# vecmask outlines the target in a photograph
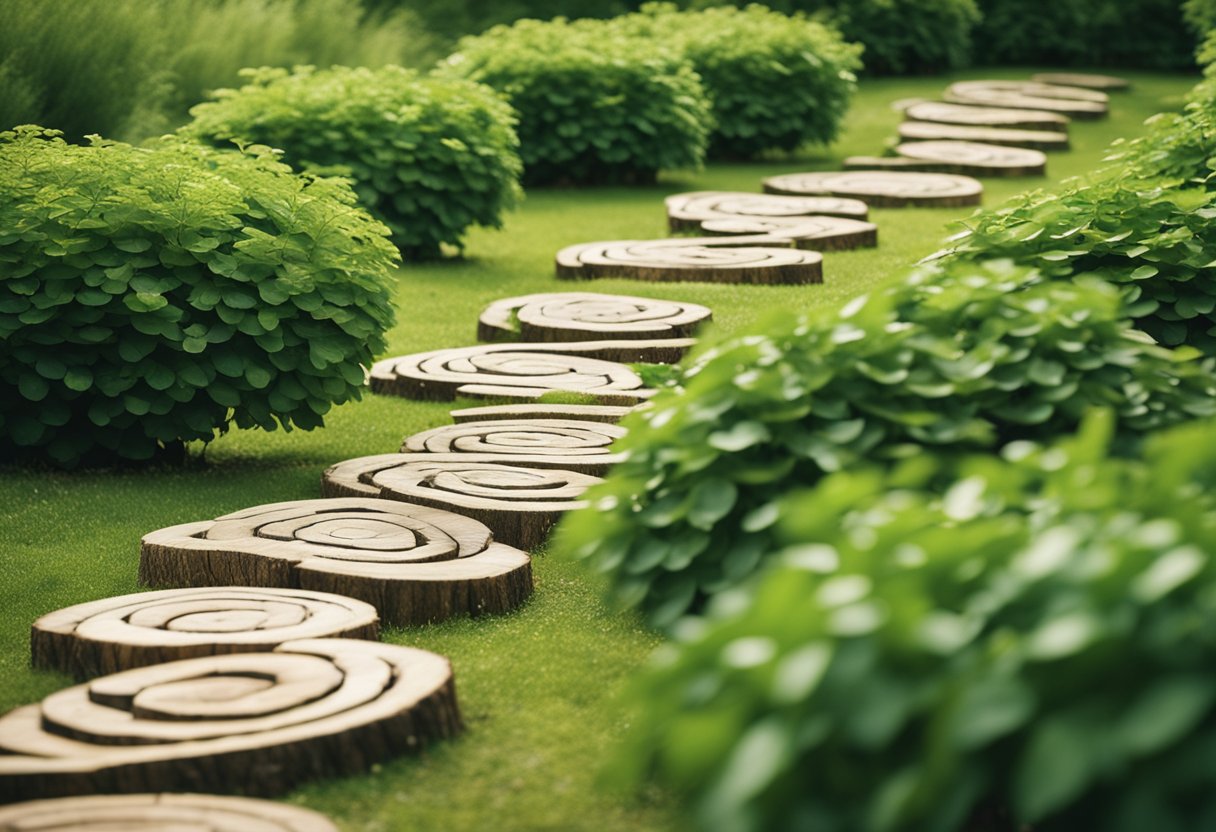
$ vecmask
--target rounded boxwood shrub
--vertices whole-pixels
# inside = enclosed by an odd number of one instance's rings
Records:
[[[715,125],[709,152],[722,157],[750,157],[767,150],[793,150],[807,143],[827,144],[837,137],[855,85],[854,72],[860,68],[860,46],[845,43],[836,31],[800,16],[791,17],[754,4],[742,10],[731,7],[681,12],[671,3],[651,3],[619,23],[641,34],[679,44],[701,79],[712,102]]]
[[[393,321],[387,285],[398,258],[383,226],[358,207],[346,180],[299,177],[264,147],[224,152],[172,137],[144,149],[95,139],[90,146],[67,145],[55,131],[23,127],[0,134],[0,458],[43,456],[64,464],[120,458],[148,459],[187,440],[209,440],[229,427],[316,428],[331,405],[359,397],[364,384],[364,367],[384,346],[383,334]]]
[[[1144,461],[1111,459],[1106,446],[1109,426],[1098,418],[1065,445],[1041,451],[1025,443],[963,465],[955,475],[927,454],[889,474],[872,468],[838,473],[786,505],[781,537],[789,546],[755,584],[716,599],[710,619],[689,622],[632,689],[638,712],[620,774],[672,786],[691,797],[704,829],[726,832],[836,830],[863,832],[1074,832],[1078,830],[1191,832],[1216,825],[1212,764],[1216,745],[1216,502],[1216,424],[1191,425],[1150,440]],[[933,480],[953,481],[942,492]]]
[[[284,160],[298,169],[350,175],[363,205],[391,229],[393,242],[409,257],[435,257],[445,244],[461,247],[463,234],[472,224],[500,228],[503,213],[517,203],[520,169],[513,115],[507,105],[488,88],[463,80],[423,78],[411,71],[391,66],[377,69],[334,67],[325,71],[301,66],[292,71],[267,68],[243,71],[250,83],[237,90],[217,90],[215,100],[192,108],[193,122],[184,129],[189,135],[223,147],[236,142],[265,144],[284,150]]]
[[[619,599],[642,607],[656,626],[664,626],[711,595],[730,588],[754,572],[771,550],[780,496],[825,474],[861,462],[964,449],[995,448],[1017,439],[1050,437],[1072,431],[1091,406],[1112,406],[1126,438],[1198,415],[1216,413],[1216,369],[1192,350],[1170,351],[1129,329],[1115,288],[1100,280],[1080,277],[1070,283],[1053,281],[1004,261],[956,264],[944,271],[921,269],[902,285],[851,302],[835,314],[810,313],[781,319],[707,350],[686,369],[681,386],[654,397],[653,407],[631,418],[630,433],[619,445],[629,454],[589,496],[592,505],[568,516],[561,526],[560,548],[609,574]]]
[[[703,162],[712,121],[710,105],[698,76],[676,47],[658,40],[632,35],[624,27],[611,22],[557,18],[551,21],[522,20],[510,26],[495,26],[480,36],[464,38],[437,71],[442,75],[463,77],[485,83],[504,94],[519,114],[519,132],[526,182],[538,183],[649,182],[661,170],[699,168]]]

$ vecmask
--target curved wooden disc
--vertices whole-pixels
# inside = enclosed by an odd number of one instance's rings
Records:
[[[845,250],[877,246],[877,226],[870,222],[832,216],[809,216],[800,218],[776,217],[772,218],[746,217],[704,221],[701,225],[703,231],[711,234],[734,235],[761,233],[769,233],[792,239],[799,248],[821,251]]]
[[[124,793],[189,789],[279,794],[311,778],[359,773],[375,763],[456,733],[462,728],[448,660],[421,650],[360,640],[310,639],[284,643],[269,653],[224,655],[183,660],[125,671],[51,694],[39,704],[15,709],[0,720],[0,801],[97,793]]]
[[[1131,89],[1130,81],[1119,77],[1099,74],[1062,72],[1035,73],[1030,80],[1038,83],[1083,88],[1104,91],[1121,91]]]
[[[977,176],[1042,176],[1046,169],[1046,156],[1041,151],[960,141],[924,141],[904,143],[896,147],[897,157],[848,157],[844,163],[845,168],[858,170],[885,169],[903,171],[919,171]]]
[[[689,338],[702,323],[712,319],[712,311],[699,304],[634,297],[581,292],[536,294],[500,300],[488,306],[479,318],[478,335],[479,340],[569,341],[580,340]]]
[[[855,220],[865,220],[868,216],[868,206],[861,200],[827,196],[806,197],[719,191],[703,191],[669,195],[665,200],[670,229],[674,231],[697,231],[705,221],[740,220],[802,219],[809,217],[836,217]],[[760,233],[767,233],[767,229],[760,229]]]
[[[140,579],[146,584],[197,586],[236,585],[304,588],[349,596],[372,604],[387,623],[419,624],[455,616],[506,612],[522,604],[532,590],[530,558],[524,553],[493,541],[489,527],[475,520],[449,512],[373,499],[301,500],[258,506],[212,520],[170,527],[147,534],[141,542]]]
[[[981,80],[957,82],[949,86],[942,97],[950,103],[991,107],[1009,107],[1019,109],[1043,110],[1061,113],[1077,118],[1092,119],[1104,117],[1108,111],[1108,97],[1102,92],[1075,87],[1060,86],[1026,81]]]
[[[916,121],[979,127],[989,127],[1059,132],[1067,132],[1070,120],[1066,115],[1040,110],[972,106],[942,102],[922,102],[905,109],[905,117],[911,121]]]
[[[39,618],[33,625],[30,641],[33,667],[60,671],[86,678],[173,660],[229,653],[270,651],[283,642],[308,638],[337,637],[375,639],[378,635],[378,617],[373,606],[347,597],[297,589],[226,587],[154,591],[109,598],[65,608]]]
[[[517,419],[513,420],[492,420],[443,426],[406,437],[400,450],[405,454],[438,453],[457,458],[464,457],[471,461],[496,461],[528,467],[557,467],[600,475],[623,458],[610,450],[610,444],[625,435],[626,430],[614,424],[566,419],[545,419],[537,420]],[[537,466],[529,463],[538,459],[545,464]]]
[[[86,832],[91,829],[130,832],[339,832],[324,815],[295,806],[257,799],[198,794],[132,794],[128,795],[95,795],[23,802],[0,808],[0,829],[12,832]]]
[[[615,423],[637,408],[631,407],[596,405],[535,404],[499,405],[463,408],[451,411],[450,415],[457,424],[477,421],[527,419],[574,419],[589,421]]]
[[[797,173],[777,176],[763,180],[766,192],[788,194],[833,194],[864,199],[872,206],[895,207],[913,206],[946,207],[978,205],[983,191],[981,183],[970,177],[936,173],[867,171]]]
[[[559,279],[586,279],[618,277],[661,282],[674,281],[693,281],[768,285],[822,283],[822,257],[818,252],[795,249],[791,237],[764,234],[738,236],[609,241],[574,245],[561,250],[556,256],[556,274]]]
[[[323,474],[322,493],[335,496],[351,494],[367,495],[453,511],[480,521],[493,530],[495,538],[522,549],[531,550],[541,545],[562,514],[585,505],[581,498],[586,489],[602,481],[597,477],[569,470],[529,468],[513,464],[462,461],[430,455],[385,454],[349,460],[333,466]]]
[[[1066,132],[969,126],[953,124],[942,124],[925,121],[906,121],[898,126],[900,139],[908,142],[941,140],[975,142],[991,145],[1044,150],[1048,151],[1067,150],[1069,146],[1069,138]]]
[[[632,341],[605,341],[544,344],[491,344],[442,350],[384,359],[372,367],[370,379],[373,392],[425,400],[453,400],[458,394],[474,396],[488,389],[500,396],[514,396],[534,399],[554,390],[585,395],[601,403],[634,404],[654,394],[636,373],[624,364],[599,358],[617,351],[620,360],[638,360],[629,357]],[[666,343],[681,343],[684,339],[666,339]]]

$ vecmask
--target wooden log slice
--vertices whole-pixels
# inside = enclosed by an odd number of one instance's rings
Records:
[[[1062,114],[1048,111],[962,105],[943,102],[923,102],[910,107],[905,112],[905,118],[911,121],[951,124],[976,127],[987,127],[1011,129],[1023,129],[1066,133],[1071,119]]]
[[[892,207],[956,207],[980,204],[983,188],[981,183],[971,177],[932,173],[869,171],[846,171],[842,172],[812,172],[781,175],[765,179],[763,185],[766,192],[785,194],[831,194],[865,199],[871,206]]]
[[[634,297],[580,292],[536,294],[500,300],[488,306],[479,318],[478,339],[484,341],[519,340],[537,342],[559,342],[585,340],[690,338],[701,324],[713,318],[711,310],[698,304]]]
[[[491,389],[496,396],[534,399],[556,391],[583,395],[604,404],[635,404],[654,394],[633,370],[623,364],[597,357],[615,352],[627,361],[637,361],[637,356],[628,357],[633,342],[609,342],[545,344],[492,344],[435,351],[385,359],[373,365],[370,375],[372,392],[414,399],[449,401],[460,395],[478,396]],[[665,339],[680,348],[681,339]]]
[[[438,460],[422,455],[387,454],[350,460],[331,467],[323,474],[322,491],[328,495],[363,494],[456,512],[479,521],[492,529],[495,538],[516,547],[530,551],[540,546],[564,512],[583,507],[582,495],[590,487],[602,481],[597,477],[569,470],[528,468],[511,464]]]
[[[1061,113],[1078,119],[1096,119],[1105,117],[1108,113],[1108,97],[1102,92],[1075,87],[1069,87],[1022,81],[964,81],[951,84],[942,96],[949,103],[989,107],[1006,107],[1020,109],[1042,110]]]
[[[847,250],[877,245],[877,226],[870,222],[837,217],[822,216],[798,218],[740,218],[704,221],[701,225],[704,233],[727,235],[766,233],[792,239],[798,248],[819,251]]]
[[[777,218],[800,219],[811,217],[836,217],[855,220],[867,220],[869,207],[861,200],[827,196],[786,196],[741,192],[701,191],[670,195],[665,201],[670,229],[675,232],[697,232],[705,221],[754,219],[765,220]]]
[[[531,562],[525,553],[493,541],[490,529],[475,520],[448,512],[372,499],[301,500],[258,506],[212,520],[169,527],[147,534],[141,542],[140,580],[150,585],[291,587],[340,594],[372,604],[387,623],[402,625],[422,624],[455,616],[503,613],[520,606],[532,591]]]
[[[983,144],[1050,151],[1060,151],[1069,149],[1069,138],[1066,132],[968,126],[952,124],[941,124],[924,121],[906,121],[898,126],[899,138],[906,142],[947,140],[952,141],[978,142]]]
[[[374,764],[458,733],[462,728],[449,660],[421,650],[362,640],[312,639],[283,643],[272,652],[195,658],[124,671],[53,693],[38,704],[17,708],[0,719],[0,803],[62,796],[190,790],[275,795],[312,779],[360,773]]]
[[[295,806],[257,799],[198,794],[133,794],[129,795],[98,795],[31,801],[0,807],[0,830],[7,832],[83,832],[103,830],[114,832],[338,832],[337,827],[321,814]]]
[[[659,282],[690,281],[766,285],[822,283],[822,257],[818,252],[796,249],[793,238],[764,234],[715,237],[695,237],[637,241],[633,240],[598,242],[570,246],[560,251],[556,258],[556,275],[560,279],[626,278]]]
[[[1123,78],[1108,75],[1085,73],[1059,72],[1036,73],[1030,78],[1033,82],[1045,84],[1103,91],[1125,91],[1131,88],[1130,82]]]
[[[372,639],[378,638],[378,617],[372,605],[346,597],[297,589],[226,587],[155,591],[108,598],[65,608],[39,618],[33,625],[31,639],[32,664],[35,668],[60,671],[84,679],[178,659],[231,653],[271,651],[283,642],[309,638],[338,637]]]
[[[616,423],[636,409],[632,407],[593,405],[572,405],[536,403],[471,407],[454,410],[450,414],[457,424],[491,420],[544,419],[574,419],[585,421]]]
[[[564,419],[520,420],[492,420],[443,426],[406,437],[400,450],[405,454],[443,454],[452,459],[464,458],[468,461],[500,462],[528,467],[554,467],[600,475],[623,458],[621,454],[611,452],[610,445],[628,431],[616,425],[599,422]]]
[[[959,141],[925,141],[904,143],[896,147],[897,157],[848,157],[844,162],[845,169],[856,170],[881,169],[903,171],[917,171],[987,177],[1042,176],[1046,169],[1046,156],[1041,151]]]

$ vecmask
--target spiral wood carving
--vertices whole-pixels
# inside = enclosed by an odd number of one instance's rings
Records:
[[[535,403],[533,404],[498,405],[463,408],[451,411],[450,415],[457,424],[476,421],[528,419],[575,419],[585,421],[616,423],[636,409],[632,407],[601,405],[571,405]]]
[[[11,832],[85,832],[91,830],[118,832],[338,832],[337,828],[325,817],[315,812],[291,805],[256,799],[197,794],[133,794],[129,795],[98,795],[23,802],[0,808],[0,830]]]
[[[815,172],[780,175],[764,180],[764,190],[771,193],[803,195],[828,194],[865,199],[871,206],[894,207],[916,206],[927,207],[952,207],[978,205],[982,195],[982,184],[971,177],[934,173],[879,171],[846,171],[842,172]]]
[[[530,558],[524,553],[493,540],[489,528],[475,520],[448,512],[374,499],[300,500],[259,506],[207,521],[174,526],[145,535],[141,544],[140,579],[151,585],[297,587],[349,596],[372,604],[388,624],[418,624],[454,616],[506,612],[522,604],[532,590]]]
[[[816,252],[793,248],[793,238],[769,234],[713,237],[610,241],[581,244],[562,249],[556,256],[556,274],[559,279],[587,279],[617,277],[660,282],[675,281],[691,281],[771,285],[822,283],[822,256]]]
[[[514,420],[492,420],[443,426],[407,437],[400,450],[404,454],[444,454],[451,459],[472,462],[499,462],[526,467],[560,468],[601,475],[612,465],[620,461],[622,456],[611,451],[610,444],[625,435],[626,430],[614,424],[566,419]]]
[[[0,802],[71,795],[191,790],[275,795],[313,778],[361,773],[373,764],[457,733],[462,728],[448,659],[421,650],[361,640],[311,639],[284,643],[270,653],[238,654],[189,659],[124,671],[51,694],[39,704],[19,708],[0,718]]]
[[[1042,110],[1060,113],[1081,119],[1095,119],[1105,117],[1108,112],[1108,96],[1103,92],[1076,87],[1063,86],[1027,81],[979,80],[956,82],[948,87],[942,97],[949,103],[990,107],[1007,107],[1021,109]]]
[[[495,301],[480,315],[477,338],[484,341],[517,340],[537,342],[619,339],[645,339],[690,338],[701,324],[713,318],[707,307],[691,303],[626,296],[579,292],[535,294]]]
[[[960,141],[1048,151],[1068,150],[1069,138],[1066,132],[971,126],[954,124],[941,124],[925,121],[907,121],[899,125],[898,132],[901,139],[906,142],[931,141]]]
[[[887,169],[899,171],[915,171],[990,177],[1042,176],[1046,169],[1046,156],[1041,151],[962,141],[923,141],[901,143],[895,148],[897,157],[847,157],[844,162],[845,169]]]
[[[1012,129],[1024,129],[1040,131],[1067,132],[1070,120],[1066,115],[1040,110],[1030,110],[999,107],[972,106],[942,102],[919,102],[908,107],[904,112],[908,120],[978,127],[988,127]]]

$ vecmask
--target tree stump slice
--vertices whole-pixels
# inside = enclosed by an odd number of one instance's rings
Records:
[[[713,318],[711,310],[698,304],[625,296],[578,292],[536,294],[500,300],[488,306],[479,318],[478,339],[484,341],[519,340],[535,342],[556,342],[589,340],[690,338],[701,324]]]
[[[763,285],[822,283],[822,257],[819,253],[795,248],[793,238],[765,234],[734,236],[673,238],[658,240],[632,240],[597,242],[570,246],[560,251],[556,258],[556,274],[559,279],[625,278],[658,282],[690,281]]]
[[[1105,117],[1108,113],[1108,96],[1102,92],[1075,87],[1061,86],[1024,81],[964,81],[951,84],[942,96],[949,103],[987,107],[1041,110],[1060,113],[1079,119],[1096,119]]]
[[[852,220],[867,220],[869,207],[862,200],[826,196],[806,197],[736,192],[703,191],[675,194],[665,199],[669,228],[674,232],[696,232],[702,230],[704,223],[722,221],[755,222],[759,225],[771,220],[801,220],[809,218],[835,217]],[[768,228],[760,226],[758,232],[733,232],[738,233],[768,233]]]
[[[1041,151],[958,141],[924,141],[904,143],[896,147],[897,157],[848,157],[844,162],[845,169],[856,170],[881,169],[903,171],[917,171],[985,177],[1009,177],[1042,176],[1046,169],[1046,156]]]
[[[1081,88],[1103,91],[1125,91],[1131,88],[1130,82],[1126,79],[1114,76],[1099,74],[1063,72],[1036,73],[1031,79],[1033,82],[1051,85]]]
[[[37,704],[18,708],[0,718],[0,803],[63,796],[189,790],[277,795],[311,779],[361,773],[374,764],[458,733],[462,728],[449,660],[421,650],[361,640],[311,639],[282,643],[272,652],[195,658],[124,671],[53,693]]]
[[[520,420],[492,420],[443,426],[406,437],[400,450],[405,454],[435,453],[475,461],[501,462],[529,467],[555,467],[602,475],[609,467],[623,460],[622,454],[612,452],[610,445],[628,432],[615,424],[567,419]],[[533,465],[535,460],[546,464]]]
[[[23,802],[0,808],[0,829],[12,832],[86,832],[90,830],[110,830],[117,832],[338,832],[337,827],[321,814],[295,806],[257,799],[185,793],[177,794],[94,795]]]
[[[451,411],[450,415],[457,424],[494,420],[539,419],[572,419],[610,423],[616,423],[633,411],[633,407],[590,405],[538,404],[497,405],[464,408]]]
[[[712,220],[702,223],[702,231],[709,234],[728,235],[767,233],[791,239],[798,248],[819,251],[835,251],[877,246],[877,226],[870,222],[829,216],[798,218],[745,218]]]
[[[922,121],[906,121],[898,126],[899,138],[906,142],[933,141],[961,141],[1047,151],[1063,151],[1069,148],[1069,138],[1066,132],[1015,129],[944,124]]]
[[[765,179],[763,184],[765,192],[797,195],[828,194],[863,199],[872,206],[887,207],[955,207],[979,205],[983,190],[982,184],[971,177],[934,173],[883,171],[846,171],[842,172],[812,172],[781,175]]]
[[[524,553],[495,541],[485,524],[448,512],[380,500],[355,498],[285,502],[254,507],[209,521],[174,526],[147,534],[141,542],[140,581],[152,585],[285,587],[335,593],[364,601],[376,608],[384,622],[396,625],[418,625],[457,616],[505,613],[520,606],[532,592],[531,559]]]
[[[224,587],[200,589],[174,589],[113,597],[65,608],[39,618],[33,625],[31,637],[32,664],[35,668],[68,673],[82,679],[180,659],[235,653],[271,651],[281,643],[303,639],[337,637],[375,640],[378,636],[378,617],[373,606],[347,597],[296,589]]]
[[[1063,114],[1038,110],[972,106],[939,102],[925,102],[909,107],[905,112],[905,118],[911,121],[979,127],[986,127],[1010,129],[1023,129],[1066,133],[1071,119]]]
[[[563,513],[587,505],[582,498],[584,491],[603,480],[597,477],[575,471],[526,467],[512,464],[435,459],[433,455],[386,454],[349,460],[331,467],[323,474],[322,491],[329,496],[364,495],[406,502],[459,513],[488,526],[496,539],[529,552],[540,546]]]

